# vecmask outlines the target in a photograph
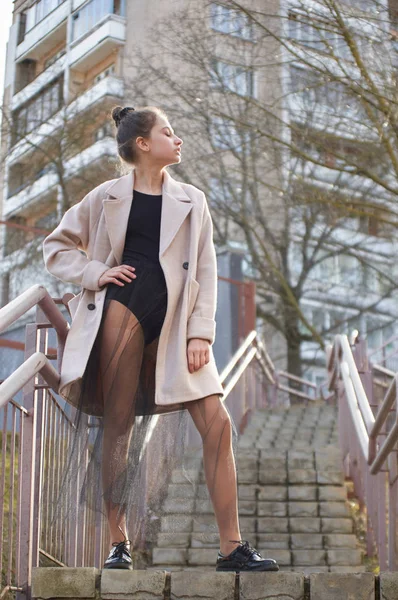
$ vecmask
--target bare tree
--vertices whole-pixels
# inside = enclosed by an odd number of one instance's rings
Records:
[[[259,317],[286,340],[288,370],[302,374],[301,343],[313,342],[323,350],[325,337],[339,325],[338,320],[325,329],[307,319],[302,302],[318,293],[321,281],[323,297],[335,305],[352,307],[355,319],[371,310],[395,317],[391,299],[396,289],[396,279],[389,254],[396,230],[397,154],[395,55],[387,12],[368,12],[330,0],[297,3],[291,12],[283,12],[276,3],[237,2],[229,0],[200,5],[187,2],[185,9],[156,24],[147,37],[155,41],[150,50],[136,47],[128,63],[133,74],[128,84],[129,103],[155,103],[158,97],[185,143],[182,162],[177,169],[183,178],[206,190],[214,218],[216,243],[223,244],[233,239],[245,244],[252,277],[257,281]],[[329,264],[338,258],[342,264],[342,278],[338,282]],[[342,300],[342,283],[346,293]]]
[[[24,202],[3,219],[4,233],[2,243],[2,277],[9,279],[10,293],[13,297],[24,290],[28,281],[42,281],[43,272],[42,240],[60,221],[65,212],[101,180],[117,176],[117,157],[113,126],[110,117],[110,109],[121,99],[109,97],[100,102],[94,100],[85,109],[81,103],[81,94],[77,92],[65,103],[60,96],[58,106],[46,107],[46,98],[34,98],[12,113],[7,106],[2,106],[2,154],[1,167],[4,175],[7,156],[18,150],[18,158],[10,162],[7,177],[7,197],[3,197],[3,208],[12,203],[20,192],[34,196],[34,187],[41,177],[48,187],[43,192],[39,200],[36,196],[33,202]],[[92,160],[90,152],[96,141],[104,146],[102,157]],[[54,281],[54,288],[61,296],[64,289],[62,282]],[[34,109],[36,104],[40,105],[41,113],[36,119]],[[48,116],[44,118],[46,108]]]

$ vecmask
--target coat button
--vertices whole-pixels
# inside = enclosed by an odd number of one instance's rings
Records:
[[[94,310],[96,308],[95,305],[96,304],[90,303],[87,306],[87,308],[90,310]]]
[[[184,262],[182,266],[183,266],[183,268],[187,270],[188,268],[189,263],[188,262]]]

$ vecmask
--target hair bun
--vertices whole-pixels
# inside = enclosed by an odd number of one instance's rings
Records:
[[[126,106],[127,107],[115,106],[117,107],[113,108],[111,116],[118,127],[122,119],[128,112],[129,111],[134,111],[135,109],[134,107]]]

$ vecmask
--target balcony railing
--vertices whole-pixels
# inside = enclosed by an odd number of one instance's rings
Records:
[[[110,14],[101,19],[99,23],[86,34],[79,37],[71,46],[71,51],[69,57],[69,62],[70,68],[74,71],[79,71],[83,73],[105,60],[111,55],[115,55],[120,47],[124,45],[126,40],[126,25],[125,20]]]
[[[62,4],[67,0],[39,0],[31,6],[27,11],[26,24],[26,34],[44,19],[52,12],[58,8]]]
[[[122,97],[124,89],[123,79],[112,75],[99,81],[82,93],[68,105],[64,106],[49,119],[26,136],[13,146],[11,151],[6,158],[6,162],[10,165],[15,162],[22,159],[34,146],[38,146],[50,136],[59,128],[64,126],[66,117],[69,120],[92,105],[101,100],[105,96],[113,96]]]
[[[33,79],[28,83],[13,96],[11,103],[11,110],[15,110],[34,96],[47,86],[55,77],[59,77],[65,69],[66,61],[66,52],[64,48],[59,54],[55,61],[51,63]]]
[[[55,188],[59,182],[59,176],[50,166],[46,171],[41,173],[35,181],[29,185],[23,185],[21,190],[13,195],[9,195],[3,209],[3,216],[8,217],[13,214],[18,213],[21,208],[29,204],[43,201],[46,196],[53,193]],[[67,181],[83,170],[105,157],[116,157],[114,137],[106,136],[79,152],[64,163],[64,179]]]
[[[73,42],[84,35],[91,30],[102,21],[102,19],[109,15],[114,14],[125,17],[125,0],[91,0],[81,9],[72,15],[72,34],[71,38]]]
[[[41,60],[51,47],[59,46],[61,40],[65,41],[69,11],[69,3],[64,0],[47,13],[28,30],[20,34],[15,57],[18,62],[25,59]],[[29,12],[26,20],[29,21]]]

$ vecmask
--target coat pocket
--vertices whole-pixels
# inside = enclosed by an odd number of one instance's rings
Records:
[[[200,285],[198,281],[192,277],[191,276],[189,283],[188,305],[188,317],[192,314],[195,304],[197,297],[199,291]]]

